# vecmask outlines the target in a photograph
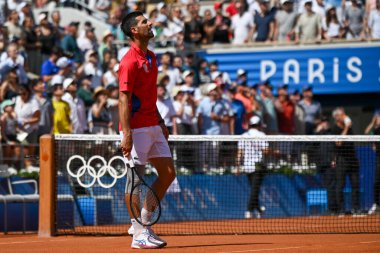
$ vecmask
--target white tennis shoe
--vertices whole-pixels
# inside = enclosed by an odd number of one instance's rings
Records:
[[[149,249],[162,248],[166,246],[166,243],[164,243],[161,241],[155,239],[153,235],[151,235],[148,229],[144,229],[140,231],[142,232],[136,233],[134,234],[131,246],[131,248],[136,249]]]
[[[155,240],[159,241],[166,246],[167,244],[167,242],[161,238],[155,233],[151,227],[149,227],[145,228],[149,231],[150,235],[154,237]],[[128,234],[131,236],[133,236],[135,232],[135,231],[133,226],[131,226],[128,230]]]

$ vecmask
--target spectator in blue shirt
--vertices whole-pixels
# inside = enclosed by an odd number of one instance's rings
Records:
[[[257,34],[255,41],[263,42],[268,41],[272,41],[274,36],[275,21],[274,16],[274,11],[270,10],[269,9],[269,0],[261,0],[259,4],[261,12],[260,13],[256,12],[255,16],[254,16],[255,30]]]
[[[62,53],[62,49],[58,47],[54,47],[56,48],[53,48],[49,58],[43,62],[42,66],[41,67],[41,77],[44,82],[44,83],[48,83],[52,78],[54,75],[58,73],[59,69],[59,68],[56,64],[58,59],[61,57]]]
[[[322,111],[321,106],[319,102],[313,100],[313,95],[312,88],[311,86],[307,86],[303,88],[303,98],[299,103],[299,105],[303,108],[305,115],[305,134],[310,135],[310,134],[314,134],[314,131],[316,126],[319,122],[321,115]]]
[[[235,96],[236,92],[236,88],[233,88],[229,89],[229,95],[231,103],[232,110],[234,114],[234,120],[235,118],[234,125],[234,134],[236,135],[240,135],[244,133],[245,131],[245,129],[243,127],[245,121],[246,113],[244,105],[241,101],[236,99]]]

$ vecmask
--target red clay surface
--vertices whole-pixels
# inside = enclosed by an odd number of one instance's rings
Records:
[[[302,253],[307,252],[318,253],[380,253],[380,234],[314,234],[312,235],[240,235],[206,236],[170,236],[162,237],[168,241],[168,245],[166,248],[157,250],[140,250],[142,252],[164,252],[195,253],[199,252],[216,253],[239,253],[260,252],[271,253],[269,252]],[[131,237],[85,237],[61,236],[49,238],[40,238],[36,235],[0,235],[0,253],[33,253],[42,252],[65,253],[70,252],[87,253],[105,253],[138,252],[139,250],[134,250],[130,249]]]

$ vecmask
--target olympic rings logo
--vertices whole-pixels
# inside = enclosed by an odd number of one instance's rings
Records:
[[[66,167],[67,171],[71,177],[76,178],[78,183],[84,188],[88,188],[94,185],[96,180],[100,186],[104,188],[111,188],[116,184],[117,180],[125,176],[127,172],[127,164],[123,156],[115,156],[110,159],[108,163],[106,161],[102,156],[97,155],[93,156],[86,162],[82,156],[78,155],[74,155],[69,158],[67,162]],[[116,160],[121,160],[125,166],[124,165],[123,170],[120,175],[115,168],[110,165]],[[77,159],[82,163],[81,167],[74,173],[70,168],[72,161]],[[101,178],[107,173],[114,179],[110,184],[106,184],[101,181]],[[93,178],[88,184],[82,181],[81,177],[87,173]],[[96,172],[95,168],[90,164],[96,160],[100,161],[102,165],[98,171]]]

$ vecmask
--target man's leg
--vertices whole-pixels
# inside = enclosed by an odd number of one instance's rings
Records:
[[[176,175],[172,157],[160,157],[156,158],[152,158],[150,159],[150,163],[155,167],[158,173],[158,177],[153,184],[152,187],[155,191],[159,199],[162,200],[165,194],[171,183],[172,183],[176,176]]]

